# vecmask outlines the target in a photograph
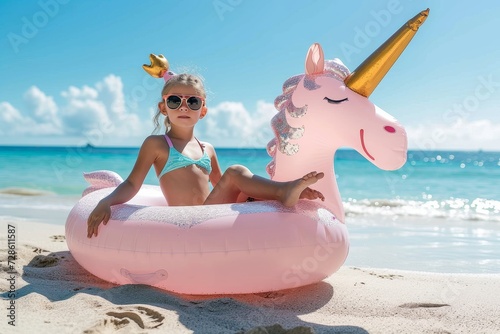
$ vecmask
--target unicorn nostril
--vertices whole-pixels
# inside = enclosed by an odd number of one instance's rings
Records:
[[[390,126],[385,126],[384,128],[387,132],[391,133],[395,133],[396,131],[394,127]]]

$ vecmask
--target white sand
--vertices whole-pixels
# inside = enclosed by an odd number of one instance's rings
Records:
[[[10,276],[7,259],[7,222],[0,225],[1,294],[0,333],[246,333],[286,333],[295,333],[500,333],[500,275],[441,274],[346,267],[322,282],[309,286],[291,290],[261,294],[201,297],[177,295],[147,286],[136,285],[114,286],[90,275],[74,261],[66,246],[63,226],[24,222],[16,222],[16,245],[18,257],[15,262],[16,274],[15,327],[8,324]]]

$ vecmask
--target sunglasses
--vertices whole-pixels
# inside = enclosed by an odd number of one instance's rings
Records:
[[[183,101],[186,101],[186,104],[188,108],[194,111],[198,111],[202,107],[204,103],[204,97],[194,96],[171,95],[164,95],[163,98],[168,108],[174,110],[178,109],[182,104]]]

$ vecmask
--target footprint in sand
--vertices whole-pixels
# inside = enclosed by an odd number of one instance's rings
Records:
[[[63,256],[59,257],[55,254],[51,253],[53,254],[45,255],[38,255],[33,258],[28,264],[27,266],[29,267],[40,268],[51,267],[55,266],[59,264],[60,260],[66,258]]]
[[[407,303],[405,304],[399,305],[399,307],[404,308],[414,309],[415,308],[437,308],[441,307],[450,306],[449,304],[431,303]]]
[[[401,275],[391,274],[383,275],[385,274],[379,274],[371,272],[370,275],[375,276],[379,278],[392,280],[396,278],[402,278],[405,277]]]
[[[54,235],[49,238],[51,238],[53,242],[64,242],[65,240],[65,236],[63,235]]]
[[[45,249],[32,246],[27,246],[32,249],[33,249],[33,252],[38,254],[45,253],[50,253],[48,252],[50,251]]]
[[[263,333],[270,334],[314,334],[315,332],[311,327],[301,326],[296,327],[288,330],[284,328],[278,324],[273,325],[265,327],[263,326],[259,326],[249,330],[242,332],[237,332],[237,334],[265,334]]]
[[[116,331],[128,326],[137,326],[141,329],[154,329],[160,327],[163,323],[164,317],[158,312],[148,308],[140,306],[135,307],[131,306],[132,307],[118,307],[106,313],[107,317],[102,320],[96,325],[82,332],[85,334],[94,334],[103,333],[111,330]]]
[[[259,296],[260,297],[268,299],[274,299],[282,297],[285,295],[283,292],[276,292],[276,291],[274,292],[256,293],[255,295]]]
[[[379,278],[392,280],[395,279],[400,278],[404,278],[404,276],[396,274],[379,274],[371,271],[367,271],[360,268],[354,267],[350,268],[353,270],[359,270],[363,272],[367,273],[372,276],[375,276]]]

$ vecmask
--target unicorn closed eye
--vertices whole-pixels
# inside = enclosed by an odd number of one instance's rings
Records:
[[[283,94],[277,97],[275,103],[278,112],[271,121],[275,136],[267,148],[272,160],[267,169],[272,179],[280,181],[299,178],[313,170],[325,172],[325,177],[313,185],[327,197],[325,202],[304,200],[289,208],[276,201],[266,201],[198,206],[169,206],[158,186],[143,185],[137,195],[126,203],[114,206],[107,227],[100,226],[99,237],[87,239],[87,218],[97,203],[123,181],[115,172],[101,171],[85,174],[85,178],[91,185],[71,211],[66,221],[66,241],[73,257],[83,267],[96,276],[117,284],[146,284],[179,293],[192,294],[232,294],[265,292],[298,287],[320,281],[338,270],[347,257],[349,246],[347,227],[344,223],[344,213],[335,178],[333,159],[336,150],[343,146],[353,147],[372,163],[383,169],[397,169],[406,162],[407,141],[405,130],[395,119],[369,101],[368,97],[404,49],[427,16],[429,11],[423,11],[408,22],[352,73],[338,59],[325,60],[320,44],[313,44],[307,53],[304,73],[288,79],[283,86]],[[144,65],[148,72],[157,77],[169,78],[168,63],[164,57],[151,55],[151,65]]]
[[[318,43],[312,45],[307,54],[305,64],[305,73],[288,79],[283,86],[283,94],[276,98],[275,105],[278,111],[271,123],[276,137],[270,141],[267,147],[268,153],[273,159],[267,167],[267,171],[273,180],[283,181],[297,178],[312,170],[325,172],[325,177],[313,186],[326,197],[326,205],[340,221],[344,222],[344,211],[336,182],[333,161],[334,154],[340,147],[347,146],[353,148],[378,167],[385,170],[394,170],[399,168],[406,162],[407,140],[405,129],[390,115],[369,101],[369,96],[400,55],[428,16],[428,8],[410,20],[370,56],[352,74],[339,59],[325,60],[322,48]]]

